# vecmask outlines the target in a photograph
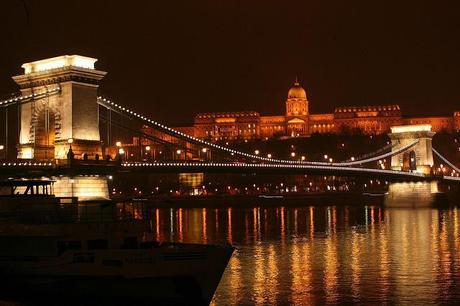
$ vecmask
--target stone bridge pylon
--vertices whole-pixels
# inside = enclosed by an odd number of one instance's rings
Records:
[[[42,60],[23,64],[24,74],[13,77],[14,81],[20,86],[22,96],[36,94],[42,97],[20,105],[20,129],[18,153],[18,159],[66,159],[71,144],[76,157],[86,153],[89,157],[102,153],[99,128],[99,119],[97,99],[97,90],[100,81],[107,73],[95,69],[94,64],[97,59],[76,55],[66,55]],[[49,92],[53,94],[42,95]]]
[[[412,171],[426,174],[430,174],[433,164],[432,139],[435,134],[431,129],[431,125],[407,125],[403,126],[397,126],[391,127],[391,133],[389,134],[392,144],[392,151],[396,151],[403,146],[409,145],[412,143],[417,142],[416,144],[406,151],[400,154],[393,155],[391,159],[391,167],[393,170],[404,171]]]

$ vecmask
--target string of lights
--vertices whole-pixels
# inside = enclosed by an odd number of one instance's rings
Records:
[[[61,91],[61,87],[58,87],[38,93],[34,93],[27,95],[21,96],[0,101],[0,107],[6,107],[12,104],[21,103],[34,99],[37,99],[45,97],[50,95],[55,94]]]
[[[118,111],[122,111],[127,114],[138,119],[142,120],[149,125],[153,125],[168,134],[202,145],[229,153],[233,156],[234,155],[242,156],[248,158],[265,162],[288,164],[317,165],[326,165],[336,167],[357,165],[367,163],[395,155],[399,154],[409,149],[417,144],[418,140],[402,147],[398,150],[370,158],[339,163],[327,162],[321,162],[293,160],[275,159],[247,153],[236,150],[200,139],[182,132],[178,131],[140,114],[118,104],[106,98],[99,96],[98,98],[98,102],[101,106]]]
[[[433,147],[432,150],[435,154],[436,155],[444,162],[452,168],[450,169],[452,169],[458,173],[460,173],[460,169],[455,166],[455,165],[450,162],[436,150]]]

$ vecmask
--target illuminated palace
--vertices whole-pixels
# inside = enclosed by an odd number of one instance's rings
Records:
[[[381,134],[390,132],[390,126],[410,124],[430,124],[434,132],[444,131],[449,132],[460,130],[460,112],[456,112],[451,116],[422,117],[404,118],[399,105],[381,105],[336,107],[333,113],[317,114],[309,114],[309,102],[304,88],[296,81],[289,91],[285,102],[286,110],[285,115],[271,116],[261,116],[258,112],[252,111],[207,113],[197,113],[192,127],[182,127],[177,129],[199,138],[215,141],[224,140],[239,140],[293,137],[304,137],[316,133],[348,133]]]

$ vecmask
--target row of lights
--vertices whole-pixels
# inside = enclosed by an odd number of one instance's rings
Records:
[[[54,165],[52,163],[40,162],[39,163],[35,162],[34,163],[28,162],[18,162],[20,163],[14,162],[7,162],[9,163],[4,163],[0,164],[0,165],[5,166],[50,166]]]
[[[0,105],[7,104],[20,101],[27,99],[34,98],[36,97],[44,94],[47,95],[54,92],[60,91],[60,88],[58,87],[56,88],[39,93],[35,93],[28,95],[18,97],[9,99],[8,100],[0,101]]]
[[[254,155],[239,151],[226,147],[221,146],[217,144],[211,143],[206,141],[187,134],[173,129],[162,124],[158,122],[141,115],[129,109],[115,103],[105,98],[99,96],[98,100],[103,102],[103,105],[110,108],[114,107],[136,117],[156,126],[170,133],[189,139],[189,140],[203,144],[209,147],[212,147],[224,151],[229,152],[232,156],[235,154],[250,158],[255,159],[266,161],[284,163],[290,164],[294,163],[298,163],[314,165],[328,165],[332,163],[332,158],[329,162],[308,162],[303,159],[301,161],[297,161],[277,159],[272,159],[272,153],[267,154],[267,157],[263,157],[256,154]],[[346,163],[335,163],[331,165],[346,165]],[[366,160],[361,162],[367,162]],[[371,161],[375,159],[369,160]]]
[[[271,153],[267,154],[267,158],[256,155],[254,155],[239,151],[208,142],[179,131],[175,130],[139,114],[117,104],[105,98],[99,97],[97,99],[128,113],[151,124],[153,124],[169,132],[183,137],[196,142],[228,152],[232,155],[236,154],[255,159],[274,162],[287,163],[291,164],[293,162],[309,165],[320,165],[343,166],[348,166],[370,162],[395,155],[407,150],[418,143],[419,139],[412,143],[407,145],[394,152],[391,152],[375,157],[357,161],[352,157],[352,161],[343,163],[333,163],[333,159],[324,154],[324,158],[328,160],[330,163],[318,162],[305,162],[303,158],[302,161],[293,161],[289,160],[273,159]],[[124,154],[124,150],[120,148],[120,154]],[[295,152],[292,152],[290,156],[295,157]],[[182,153],[178,149],[177,154]]]
[[[121,155],[123,155],[125,152],[123,148],[121,148],[122,144],[120,141],[117,141],[116,144],[117,147],[119,147],[118,152]],[[176,154],[181,155],[183,151],[181,149],[177,149],[176,152]],[[151,148],[148,144],[146,147],[145,145],[145,150],[149,152],[151,149]],[[205,153],[207,152],[207,148],[202,148],[201,152]],[[161,152],[160,153],[161,155]]]

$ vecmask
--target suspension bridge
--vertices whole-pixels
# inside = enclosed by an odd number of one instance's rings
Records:
[[[17,148],[17,158],[0,160],[0,174],[17,176],[38,175],[70,175],[105,174],[121,172],[170,173],[190,172],[231,173],[244,173],[309,174],[378,178],[384,178],[390,181],[433,181],[460,182],[458,167],[432,147],[433,134],[429,125],[394,126],[390,134],[391,144],[374,152],[370,152],[359,158],[354,158],[340,162],[293,160],[260,156],[198,138],[170,127],[124,105],[98,95],[97,88],[106,73],[93,68],[97,59],[74,55],[54,58],[23,64],[24,74],[13,77],[21,91],[0,102],[5,117],[4,128],[6,142],[3,150],[7,151],[12,144],[8,110],[15,107],[18,115],[18,139],[14,144]],[[154,146],[158,146],[170,154],[161,160],[143,161],[123,160],[122,150],[115,152],[117,156],[107,157],[109,148],[113,147],[112,127],[122,128],[139,135]],[[122,122],[134,122],[152,128],[154,133],[147,134]],[[450,175],[433,172],[436,159],[450,170]],[[391,158],[391,169],[375,168],[375,161]],[[106,134],[105,141],[101,141],[101,134]],[[116,116],[128,120],[115,120]],[[203,159],[203,152],[207,153]]]

